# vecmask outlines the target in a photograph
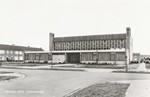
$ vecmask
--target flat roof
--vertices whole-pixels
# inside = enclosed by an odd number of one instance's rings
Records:
[[[29,47],[22,46],[10,45],[3,44],[0,44],[0,50],[10,50],[23,51],[43,51],[43,49],[41,48],[31,47],[27,46]]]
[[[74,53],[87,52],[125,52],[125,49],[123,48],[121,49],[117,49],[103,50],[75,50],[61,51],[52,51],[52,53]],[[51,51],[27,51],[24,53],[35,53],[33,54],[38,53],[44,53],[42,54],[47,53],[51,53]]]
[[[81,36],[76,36],[62,37],[54,37],[54,42],[59,42],[72,41],[83,41],[96,40],[108,40],[121,39],[125,39],[126,37],[126,33],[122,33],[124,34],[111,34],[99,35],[95,35]]]

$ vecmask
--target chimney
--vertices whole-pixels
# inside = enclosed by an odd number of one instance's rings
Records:
[[[54,49],[54,42],[53,44],[54,40],[53,42],[54,38],[54,34],[52,33],[50,33],[49,36],[49,51],[53,51]]]
[[[129,36],[130,38],[131,34],[131,30],[130,27],[126,27],[126,32],[128,37]]]
[[[126,62],[127,66],[126,64],[127,68],[126,66],[126,71],[128,71],[128,65],[130,62],[132,58],[132,54],[131,49],[132,48],[131,41],[131,31],[130,27],[126,27]]]

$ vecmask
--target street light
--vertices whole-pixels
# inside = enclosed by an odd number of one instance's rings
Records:
[[[99,57],[98,50],[96,50],[97,57],[96,59],[97,65],[98,63]]]
[[[53,69],[52,57],[52,50],[49,55],[50,55],[51,59],[50,57],[51,61],[51,64],[50,62],[51,66],[51,69]]]
[[[128,67],[127,56],[125,56],[126,66],[126,72],[128,72]]]

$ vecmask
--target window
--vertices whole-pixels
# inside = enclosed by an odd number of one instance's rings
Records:
[[[114,40],[111,40],[111,48],[114,48]]]
[[[59,44],[55,43],[55,48],[56,52],[58,49],[58,45]]]
[[[70,42],[70,45],[69,50],[74,50],[74,42]]]
[[[69,43],[68,41],[66,45],[68,46],[66,46],[68,51],[69,49]]]
[[[77,50],[80,50],[80,44],[81,43],[77,42]]]
[[[77,42],[75,42],[75,50],[77,50],[78,46]]]
[[[121,42],[121,48],[125,48],[125,40],[122,39]]]
[[[107,47],[107,49],[110,49],[111,47],[111,42],[112,41],[108,40]]]
[[[87,40],[86,42],[86,50],[90,49],[89,48],[89,44]]]
[[[10,51],[10,54],[13,54],[13,51]]]
[[[19,52],[17,51],[15,51],[15,54],[19,54]]]
[[[83,40],[82,45],[82,50],[85,50],[85,42]]]
[[[94,43],[94,50],[96,50],[97,44],[95,40]]]
[[[59,47],[60,45],[59,50],[62,50],[62,43],[59,43]]]
[[[92,41],[89,42],[90,47],[89,47],[91,51],[92,47]]]
[[[92,41],[92,51],[95,47],[95,41]]]
[[[4,50],[0,50],[0,54],[4,54]]]
[[[122,49],[121,48],[121,40],[118,40],[118,48]]]
[[[19,54],[23,54],[23,52],[21,51],[19,51]]]
[[[98,57],[100,61],[110,61],[110,53],[105,53],[101,52],[103,53],[99,53],[99,57]]]
[[[99,41],[99,51],[101,48],[101,41]]]
[[[68,49],[66,47],[66,42],[64,42],[64,50]]]
[[[125,53],[117,53],[117,61],[125,61]]]
[[[104,44],[103,48],[106,49],[107,47],[107,42],[108,41],[104,40]]]
[[[82,53],[82,61],[92,61],[93,59],[93,58],[92,55],[93,57],[92,53]]]
[[[62,50],[64,50],[64,43],[62,41],[61,45],[62,43]]]
[[[72,42],[72,50],[76,49],[75,48],[75,42]]]
[[[9,54],[9,50],[7,50],[6,53]]]
[[[115,50],[117,48],[118,44],[117,45],[117,40],[115,40]]]

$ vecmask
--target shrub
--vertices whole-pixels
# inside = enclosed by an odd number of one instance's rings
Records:
[[[48,61],[44,61],[44,63],[48,63]]]

